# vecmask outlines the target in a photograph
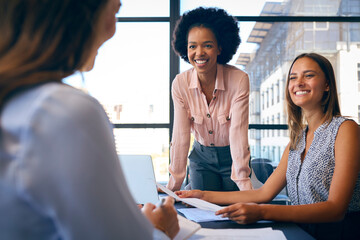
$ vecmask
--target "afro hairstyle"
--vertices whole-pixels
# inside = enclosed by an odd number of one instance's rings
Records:
[[[177,22],[173,34],[172,46],[175,53],[187,62],[190,63],[187,55],[187,44],[188,32],[194,27],[202,27],[209,28],[214,34],[217,40],[218,45],[221,49],[221,52],[217,59],[217,63],[221,64],[225,64],[230,61],[233,55],[235,54],[240,43],[239,28],[236,19],[228,14],[225,10],[217,8],[208,8],[200,7],[184,13]]]

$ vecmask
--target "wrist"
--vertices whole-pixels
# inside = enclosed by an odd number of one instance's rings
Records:
[[[269,219],[268,216],[268,210],[267,212],[268,208],[266,208],[270,205],[268,204],[259,204],[260,212],[259,210],[260,216],[260,218],[264,220],[268,220]]]

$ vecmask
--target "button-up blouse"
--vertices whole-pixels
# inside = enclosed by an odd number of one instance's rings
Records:
[[[340,126],[346,119],[343,117],[334,117],[330,123],[324,122],[314,133],[314,138],[306,155],[302,163],[301,160],[301,155],[304,151],[306,144],[306,133],[307,129],[303,130],[302,134],[296,149],[294,150],[290,150],[288,158],[288,166],[286,176],[287,182],[287,186],[289,197],[293,205],[298,205],[309,204],[327,201],[329,194],[330,187],[335,167],[335,141]],[[351,201],[348,208],[348,211],[360,211],[360,174],[359,174]]]
[[[241,70],[231,65],[222,65],[218,64],[215,86],[210,104],[207,103],[206,96],[202,91],[200,83],[198,79],[196,70],[193,68],[177,75],[172,84],[172,96],[174,104],[174,122],[172,140],[170,152],[171,162],[169,168],[171,175],[167,188],[174,190],[179,190],[186,173],[186,168],[188,153],[190,145],[190,132],[193,133],[195,140],[205,146],[226,146],[230,145],[231,155],[233,160],[231,178],[238,186],[242,190],[247,190],[252,188],[251,182],[249,177],[250,171],[249,165],[250,155],[248,140],[249,93],[249,79],[247,74]]]

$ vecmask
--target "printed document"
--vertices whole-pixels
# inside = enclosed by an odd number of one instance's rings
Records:
[[[243,229],[216,229],[202,228],[189,238],[189,240],[199,240],[203,239],[210,240],[235,240],[239,239],[256,240],[286,240],[286,238],[282,231],[278,230],[274,230],[271,228],[265,228]]]
[[[187,239],[191,236],[197,231],[201,228],[201,225],[185,218],[180,215],[178,215],[178,218],[180,230],[178,234],[175,236],[174,240],[183,240]]]
[[[197,222],[201,222],[220,221],[229,220],[228,218],[224,218],[219,215],[214,215],[216,214],[212,211],[199,209],[197,208],[182,208],[176,210],[183,214],[184,214],[185,217],[190,220]]]
[[[158,183],[157,184],[157,185],[159,188],[170,196],[174,198],[179,201],[181,201],[187,204],[198,208],[204,210],[212,211],[215,212],[223,208],[223,207],[220,206],[197,198],[182,198],[178,197],[175,193],[168,189],[164,186]]]

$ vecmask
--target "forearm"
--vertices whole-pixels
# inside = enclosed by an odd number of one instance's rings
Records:
[[[337,204],[326,201],[326,202],[304,205],[300,205],[288,206],[284,205],[262,204],[260,206],[262,219],[266,220],[281,221],[290,222],[305,223],[309,223],[332,222],[339,221],[344,218],[345,211],[339,208]]]
[[[204,193],[204,197],[203,199],[210,202],[221,205],[229,205],[241,202],[246,203],[263,203],[271,201],[271,197],[267,194],[260,188],[261,189],[243,191],[225,192],[205,191]]]

